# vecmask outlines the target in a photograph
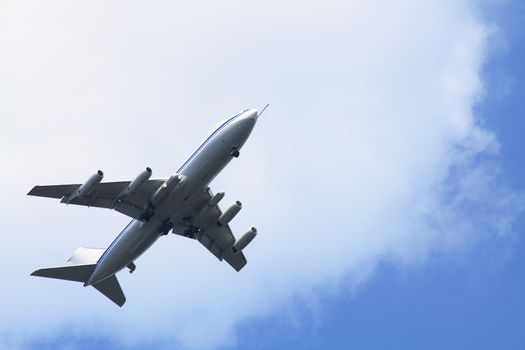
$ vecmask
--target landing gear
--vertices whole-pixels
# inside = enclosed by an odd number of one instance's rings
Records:
[[[185,236],[192,239],[196,238],[199,233],[202,232],[202,229],[198,227],[194,226],[190,226],[184,233]]]
[[[177,233],[185,237],[195,239],[198,235],[200,233],[203,231],[202,228],[195,226],[193,222],[193,218],[191,217],[184,217],[180,222],[178,225],[180,225],[184,226],[184,229],[178,232]]]
[[[151,201],[148,201],[146,205],[146,207],[143,212],[140,216],[139,218],[141,221],[148,222],[155,214],[155,208]]]
[[[128,264],[127,267],[129,270],[129,272],[130,274],[134,272],[136,268],[136,265],[132,262]]]
[[[240,154],[240,153],[237,146],[235,145],[231,147],[230,151],[230,155],[233,157],[238,158]]]
[[[163,235],[167,235],[172,228],[173,228],[173,224],[171,222],[169,218],[167,218],[163,220],[160,227],[159,228],[159,233]]]

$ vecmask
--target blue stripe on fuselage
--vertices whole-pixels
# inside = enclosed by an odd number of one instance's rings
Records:
[[[120,238],[123,234],[134,221],[137,221],[134,219],[132,219],[119,234],[106,250],[104,252],[97,262],[96,266],[94,270],[95,271],[96,269],[103,260],[107,254]]]
[[[210,135],[202,144],[178,170],[177,173],[180,173],[187,165],[198,153],[215,135],[227,125],[244,112],[242,112],[232,117],[227,120]]]
[[[180,173],[195,157],[216,134],[221,130],[244,112],[244,111],[232,117],[227,120],[212,133],[201,145],[190,157],[177,171],[177,173]],[[104,259],[112,248],[116,244],[127,229],[136,219],[132,219],[126,226],[119,234],[106,250],[104,252],[97,262],[95,269],[102,263]]]

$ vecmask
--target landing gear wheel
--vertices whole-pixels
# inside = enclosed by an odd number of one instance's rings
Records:
[[[148,222],[155,214],[155,207],[149,200],[143,212],[140,216],[139,218],[141,221]]]
[[[230,155],[233,157],[238,158],[240,154],[240,153],[237,146],[235,145],[233,146],[232,147],[230,151]]]
[[[134,272],[136,268],[136,265],[132,262],[128,264],[127,267],[129,270],[129,272],[130,274]]]
[[[155,211],[151,209],[146,209],[141,215],[139,219],[142,221],[147,222],[155,215]]]
[[[195,225],[192,229],[191,239],[192,237],[193,239],[197,237],[200,232],[202,232],[202,229],[198,227],[195,227]]]
[[[159,228],[159,233],[166,236],[173,227],[173,225],[170,221],[168,217],[167,219],[163,220],[160,227]]]

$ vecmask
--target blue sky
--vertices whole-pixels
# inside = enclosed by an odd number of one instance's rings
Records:
[[[239,348],[316,349],[322,348],[341,349],[357,348],[364,349],[523,349],[525,345],[525,244],[522,234],[525,230],[525,219],[522,215],[516,222],[515,236],[509,241],[499,245],[480,246],[461,259],[451,261],[449,257],[436,257],[422,268],[407,273],[388,266],[382,266],[371,283],[357,296],[340,296],[323,300],[319,320],[313,321],[306,314],[304,320],[293,326],[286,317],[276,315],[260,321],[254,321],[244,328],[247,336]],[[498,160],[505,176],[502,180],[512,187],[521,191],[525,189],[524,135],[525,119],[525,4],[515,1],[492,7],[485,16],[497,23],[504,43],[492,56],[482,72],[488,88],[484,101],[476,107],[488,127],[495,131],[501,144]],[[503,95],[497,91],[505,88]]]
[[[4,1],[0,6],[0,114],[4,126],[0,131],[0,156],[12,169],[0,174],[1,183],[8,183],[0,202],[5,211],[1,263],[11,267],[2,278],[8,282],[0,292],[0,347],[20,349],[159,348],[442,349],[521,349],[525,343],[525,284],[521,277],[525,269],[523,145],[525,70],[525,6],[517,1],[338,1],[318,2],[227,1],[227,6],[208,1],[182,5],[160,0],[145,6],[140,2],[98,1],[83,3]],[[218,120],[247,107],[272,104],[258,124],[239,161],[233,163],[214,182],[211,188],[228,193],[224,201],[243,200],[243,210],[233,227],[237,234],[252,224],[261,232],[247,252],[249,266],[237,275],[192,242],[167,237],[138,260],[135,274],[118,274],[129,302],[119,310],[94,291],[74,284],[28,277],[32,269],[62,264],[78,246],[106,247],[125,224],[128,218],[101,210],[80,208],[23,196],[35,184],[81,181],[98,168],[104,169],[108,181],[128,178],[149,165],[157,177],[171,174],[188,156]]]

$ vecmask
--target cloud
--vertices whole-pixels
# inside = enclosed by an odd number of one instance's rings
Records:
[[[3,2],[0,6],[0,83],[2,127],[0,155],[9,168],[0,175],[5,194],[2,198],[4,231],[0,237],[4,269],[0,326],[9,344],[34,345],[20,340],[70,328],[75,337],[110,329],[125,347],[147,340],[190,348],[206,348],[236,344],[237,326],[250,318],[276,313],[294,297],[320,299],[336,291],[348,292],[367,283],[377,264],[385,261],[401,268],[419,267],[436,254],[463,254],[477,245],[509,237],[521,199],[503,185],[497,167],[498,140],[483,126],[475,108],[485,93],[480,75],[487,53],[491,30],[478,16],[475,1],[370,1],[286,2],[266,1],[197,2],[183,5],[160,1],[150,3],[113,1],[82,3]],[[194,242],[166,236],[137,261],[137,271],[131,276],[124,272],[118,276],[129,300],[124,309],[116,309],[95,291],[70,283],[27,277],[37,267],[62,264],[78,246],[107,246],[128,219],[102,210],[60,206],[57,202],[24,197],[33,184],[81,181],[98,168],[104,169],[108,181],[129,178],[148,165],[161,177],[175,171],[196,146],[206,131],[222,118],[245,107],[260,107],[268,102],[272,104],[258,124],[240,159],[232,163],[211,186],[228,192],[225,202],[242,199],[245,208],[233,225],[236,233],[253,224],[261,233],[247,251],[249,266],[237,275]]]

